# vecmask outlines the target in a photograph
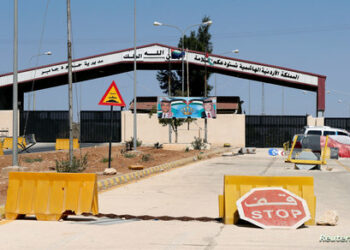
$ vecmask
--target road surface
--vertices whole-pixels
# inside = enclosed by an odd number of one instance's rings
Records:
[[[19,220],[0,225],[1,249],[235,249],[343,249],[350,248],[350,240],[346,243],[319,242],[321,236],[350,236],[350,160],[332,161],[327,165],[334,169],[330,171],[308,171],[292,169],[293,165],[284,163],[282,158],[268,156],[266,149],[260,149],[256,155],[245,155],[230,157],[219,157],[189,165],[104,192],[99,194],[100,212],[105,213],[160,216],[218,217],[218,194],[223,193],[223,175],[304,176],[315,176],[315,191],[317,198],[317,207],[316,218],[329,209],[337,210],[340,219],[338,226],[317,226],[303,227],[296,230],[264,230],[250,225],[226,225],[216,222],[195,222],[146,220],[128,220],[71,216],[67,221],[53,222],[42,222],[31,219]]]

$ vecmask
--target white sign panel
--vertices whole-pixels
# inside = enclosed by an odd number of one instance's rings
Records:
[[[310,74],[301,73],[290,70],[286,70],[271,66],[266,66],[256,63],[244,62],[217,56],[212,56],[206,57],[202,54],[193,52],[186,52],[185,59],[192,63],[220,68],[225,70],[254,75],[264,77],[268,77],[281,80],[291,81],[318,87],[318,77]],[[74,61],[73,64],[73,72],[86,70],[118,63],[133,61],[134,55],[133,49],[117,52]],[[136,57],[138,62],[155,62],[159,63],[173,61],[180,61],[181,59],[172,59],[171,57],[172,49],[159,45],[152,45],[136,49]],[[22,82],[35,80],[46,77],[53,77],[57,75],[66,74],[68,70],[67,62],[18,73],[18,82]],[[0,87],[3,86],[12,84],[13,78],[12,74],[0,77]]]

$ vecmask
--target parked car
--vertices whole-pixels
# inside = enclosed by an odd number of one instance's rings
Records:
[[[307,135],[318,135],[322,136],[333,135],[339,135],[346,136],[350,137],[350,133],[347,131],[343,129],[328,127],[330,126],[305,126],[303,130],[302,134]]]
[[[304,147],[310,147],[311,145],[310,143],[312,139],[310,136],[328,136],[326,135],[333,136],[339,136],[340,141],[346,141],[350,140],[350,133],[344,129],[334,128],[327,126],[305,126],[300,134],[304,136],[298,136],[295,146],[296,149]],[[321,150],[321,149],[317,147],[318,148],[314,150],[317,151],[317,152]],[[311,143],[314,145],[311,147],[315,147],[316,143]],[[295,134],[292,141],[294,141],[296,136]],[[305,137],[309,136],[309,138]]]

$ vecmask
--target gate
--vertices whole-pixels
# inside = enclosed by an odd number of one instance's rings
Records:
[[[41,142],[55,142],[57,138],[69,138],[69,111],[20,111],[20,131],[21,135],[28,134],[35,134],[36,141]]]
[[[95,143],[108,142],[110,139],[110,111],[80,111],[80,138],[81,142],[85,143],[87,142],[91,143]],[[112,142],[121,142],[121,111],[113,111],[113,133]]]
[[[307,122],[306,116],[268,116],[246,115],[246,147],[282,147],[283,143],[287,141],[291,141],[294,135],[301,132],[304,126],[306,126]]]
[[[325,126],[329,126],[331,127],[344,129],[348,131],[350,131],[350,118],[325,118]]]

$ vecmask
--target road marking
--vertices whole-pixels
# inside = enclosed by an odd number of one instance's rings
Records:
[[[350,172],[350,167],[347,166],[340,162],[341,161],[336,160],[337,163],[344,168],[345,168],[346,171]]]

